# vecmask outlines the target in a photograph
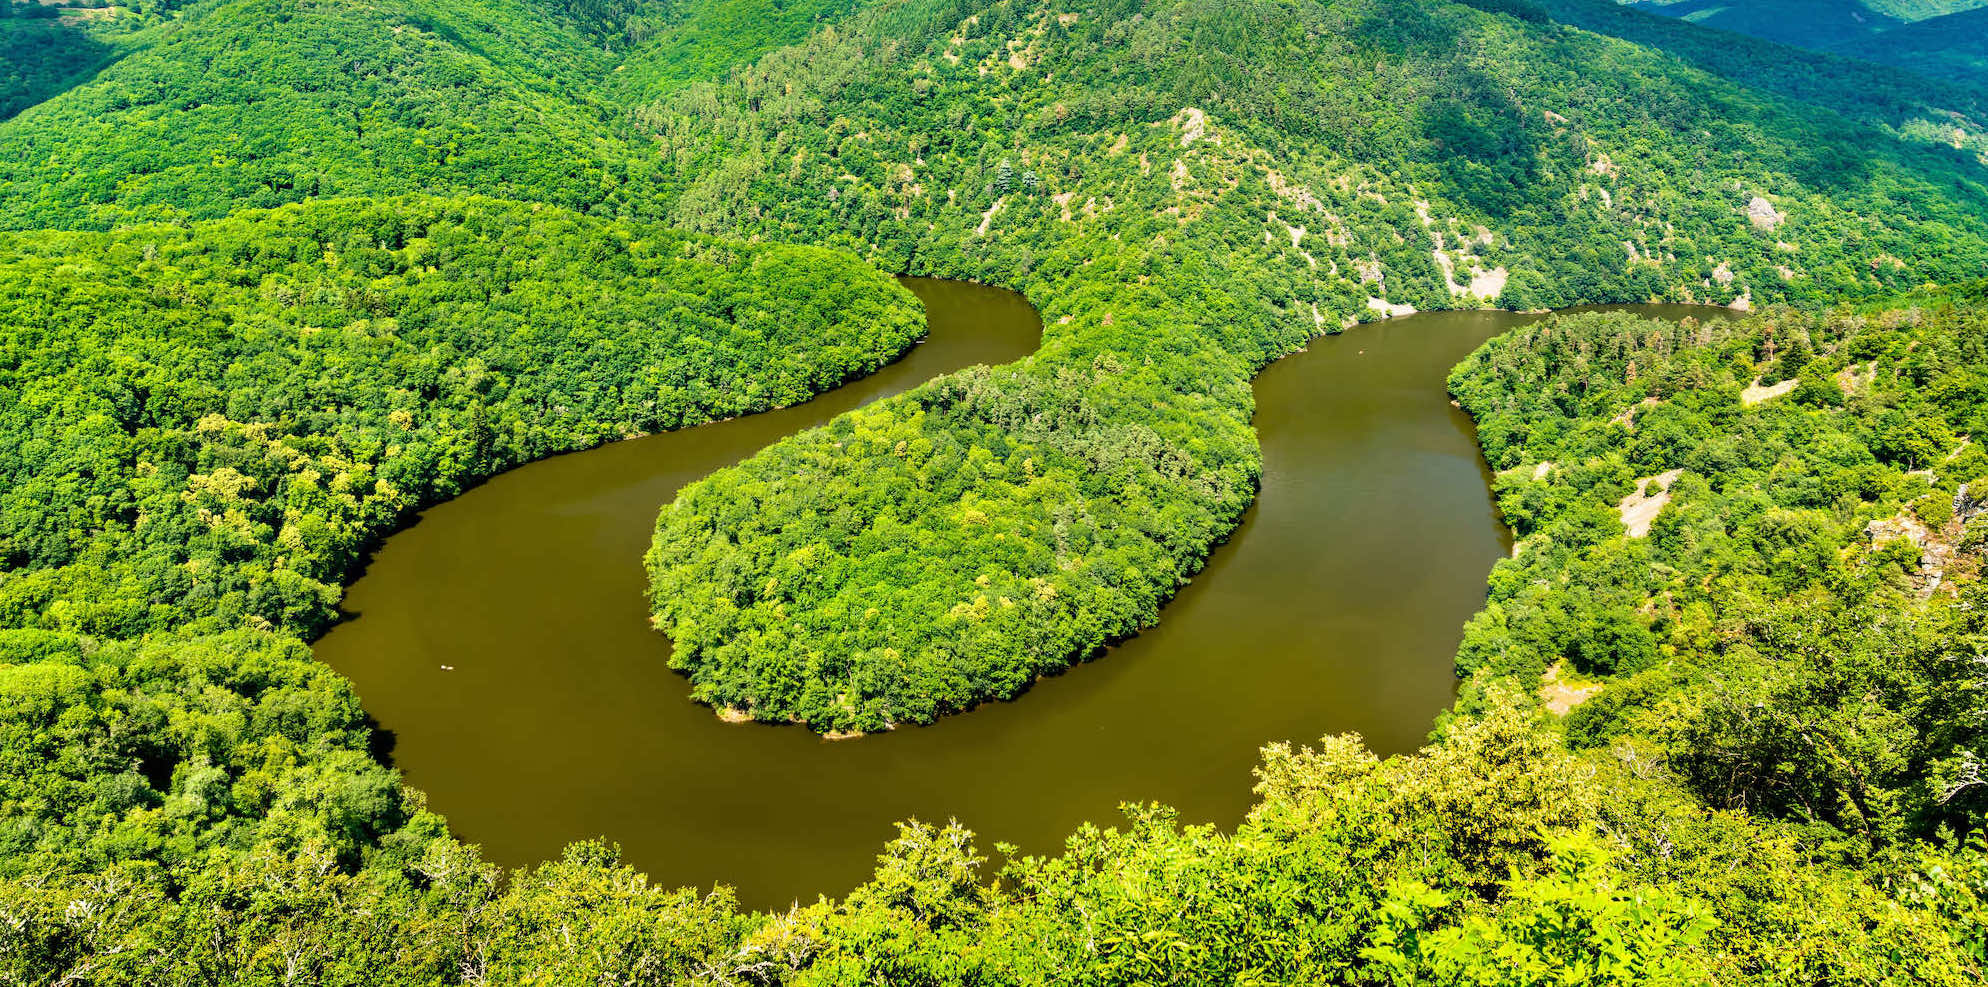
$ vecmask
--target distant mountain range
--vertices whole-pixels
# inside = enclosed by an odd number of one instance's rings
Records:
[[[1863,59],[1953,80],[1988,85],[1988,0],[1624,0],[1629,6],[1787,45]]]

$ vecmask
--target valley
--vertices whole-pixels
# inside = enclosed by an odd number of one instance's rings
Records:
[[[355,616],[316,643],[317,656],[351,678],[394,741],[394,764],[494,860],[523,864],[590,832],[615,832],[629,860],[663,881],[732,884],[751,905],[775,908],[858,880],[895,819],[953,817],[1033,852],[1048,852],[1077,823],[1111,814],[1120,801],[1156,798],[1196,818],[1233,826],[1249,803],[1243,779],[1266,738],[1303,739],[1327,727],[1357,730],[1380,752],[1412,751],[1452,692],[1450,665],[1461,623],[1481,600],[1480,570],[1502,555],[1504,535],[1481,491],[1475,446],[1440,387],[1446,369],[1481,340],[1527,319],[1500,313],[1437,313],[1371,325],[1278,362],[1256,382],[1267,473],[1255,508],[1158,624],[1020,698],[940,726],[826,745],[802,730],[721,724],[667,669],[667,647],[640,620],[638,555],[655,505],[681,484],[787,433],[963,362],[1007,362],[1034,349],[1026,303],[975,286],[913,281],[931,318],[932,336],[900,364],[794,409],[623,443],[518,469],[434,510],[385,545],[344,600]]]
[[[1595,0],[1002,0],[67,0],[0,4],[0,907],[0,980],[68,984],[1976,984],[1988,952],[1988,728],[1982,559],[1988,544],[1988,114],[1954,4],[1885,2],[1867,62]]]

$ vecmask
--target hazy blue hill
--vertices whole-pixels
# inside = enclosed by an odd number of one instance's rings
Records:
[[[1988,94],[1978,87],[1957,84],[1823,52],[1796,48],[1728,31],[1717,30],[1621,4],[1616,0],[1505,0],[1523,4],[1566,24],[1656,49],[1740,87],[1769,93],[1895,128],[1912,119],[1955,112],[1980,117]]]
[[[1978,85],[1988,93],[1988,6],[1928,19],[1874,35],[1860,37],[1838,44],[1833,50],[1846,55],[1905,68],[1924,74],[1946,77]]]
[[[1839,53],[1938,77],[1972,82],[1980,79],[1983,66],[1988,63],[1988,18],[1963,16],[1988,8],[1988,0],[1622,0],[1638,9],[1792,46]]]
[[[1882,5],[1861,0],[1628,0],[1633,7],[1711,27],[1742,33],[1793,46],[1819,48],[1888,29],[1908,22],[1876,7]]]

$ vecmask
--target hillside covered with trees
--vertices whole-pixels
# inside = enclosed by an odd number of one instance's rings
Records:
[[[232,211],[338,196],[426,193],[481,194],[619,214],[645,211],[627,190],[648,173],[640,148],[629,143],[616,84],[661,92],[805,35],[834,4],[690,2],[617,4],[574,0],[417,0],[391,4],[232,0],[154,6],[90,8],[103,17],[28,17],[36,7],[0,2],[0,11],[23,11],[0,21],[0,49],[23,54],[16,80],[0,74],[0,120],[22,112],[0,130],[0,228],[91,227],[181,216],[212,219]],[[644,54],[639,72],[622,72],[621,58],[637,48]]]
[[[1782,44],[1823,50],[1851,40],[1893,31],[1904,25],[1925,22],[1984,6],[1980,0],[1826,0],[1822,2],[1790,3],[1785,0],[1742,0],[1732,3],[1709,3],[1698,0],[1624,0],[1631,6],[1711,27],[1762,37]]]
[[[52,57],[0,82],[0,312],[0,971],[21,983],[1973,983],[1988,965],[1980,554],[1988,303],[1970,283],[1988,263],[1988,119],[1976,93],[1582,0],[960,3],[207,0],[125,9],[42,42],[7,20],[0,39]],[[648,563],[656,615],[696,698],[761,719],[857,733],[967,710],[1149,625],[1249,507],[1263,464],[1251,426],[1253,374],[1316,335],[1414,309],[1663,301],[1730,306],[1737,322],[1681,326],[1593,316],[1555,317],[1486,346],[1450,379],[1479,432],[1520,550],[1497,568],[1456,661],[1465,687],[1421,753],[1378,761],[1353,736],[1265,749],[1255,809],[1233,832],[1183,826],[1160,805],[1079,830],[1059,856],[989,862],[962,828],[907,822],[865,886],[775,915],[742,912],[728,890],[655,888],[603,840],[510,875],[481,860],[396,774],[358,696],[307,649],[369,545],[424,506],[517,463],[638,433],[787,404],[893,358],[922,332],[917,304],[881,271],[975,278],[1023,290],[1045,317],[1042,350],[1015,365],[967,370],[789,438],[662,504]]]
[[[1924,74],[1946,77],[1977,86],[1988,86],[1988,6],[1976,8],[1899,27],[1875,36],[1862,38],[1836,46],[1832,51],[1848,56],[1911,69]]]
[[[678,222],[789,239],[852,242],[883,266],[1016,283],[1045,311],[1045,349],[1031,362],[942,382],[788,441],[687,491],[662,516],[650,562],[658,615],[701,699],[767,720],[803,720],[819,731],[873,730],[1002,698],[1150,623],[1250,502],[1260,461],[1250,429],[1249,377],[1311,336],[1393,311],[1493,304],[1527,310],[1586,301],[1690,301],[1738,305],[1867,296],[1972,276],[1982,241],[1983,163],[1970,152],[1919,143],[1866,106],[1833,113],[1754,94],[1631,45],[1457,5],[1351,3],[1322,7],[1175,5],[1116,20],[1014,6],[908,32],[933,39],[921,51],[902,42],[917,7],[886,7],[732,78],[637,111],[687,183],[673,209]],[[1676,99],[1647,98],[1655,77]]]
[[[741,245],[492,199],[327,200],[184,226],[138,225],[107,234],[0,234],[5,336],[0,383],[0,553],[9,571],[0,593],[4,625],[127,639],[170,630],[203,633],[249,626],[310,635],[335,619],[339,588],[374,541],[421,509],[511,465],[615,439],[793,403],[891,360],[924,331],[919,304],[904,288],[849,256],[811,247]]]

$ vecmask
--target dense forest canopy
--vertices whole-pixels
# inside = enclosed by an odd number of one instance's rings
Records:
[[[1601,0],[989,3],[202,0],[0,20],[0,43],[36,55],[0,80],[0,526],[0,970],[18,982],[123,983],[1972,983],[1988,964],[1981,583],[1988,303],[1968,282],[1988,261],[1988,128],[1978,92],[1666,21]],[[874,730],[998,698],[1149,623],[1250,504],[1260,469],[1249,379],[1312,336],[1410,309],[1684,300],[1750,311],[1725,325],[1556,317],[1487,346],[1450,379],[1479,432],[1519,544],[1464,636],[1462,697],[1419,754],[1378,761],[1353,736],[1265,749],[1255,810],[1233,833],[1181,825],[1159,805],[1073,834],[1063,855],[989,863],[963,829],[907,822],[864,887],[777,915],[741,913],[727,890],[657,889],[599,841],[507,878],[477,856],[393,772],[353,690],[307,652],[365,548],[422,506],[529,458],[796,400],[890,359],[922,331],[916,301],[878,270],[981,278],[1025,290],[1046,319],[1042,351],[1012,366],[967,370],[791,438],[662,504],[650,563],[657,614],[698,699],[822,731]]]
[[[892,359],[923,332],[921,311],[911,294],[850,256],[810,247],[743,245],[495,200],[331,200],[183,226],[141,224],[107,234],[0,234],[0,303],[8,329],[0,354],[0,552],[10,575],[0,586],[0,622],[121,639],[162,631],[211,632],[251,626],[311,634],[333,619],[340,586],[372,541],[420,509],[508,466],[622,437],[790,404]]]
[[[1896,845],[1904,836],[1963,832],[1979,822],[1988,800],[1980,771],[1984,728],[1975,600],[1988,521],[1988,455],[1966,437],[1988,430],[1988,339],[1974,309],[1936,305],[1871,313],[1779,314],[1757,323],[1641,324],[1614,317],[1582,317],[1519,330],[1489,344],[1453,373],[1450,386],[1477,420],[1504,514],[1519,537],[1513,557],[1493,570],[1491,602],[1468,627],[1458,661],[1460,675],[1537,682],[1550,667],[1561,684],[1587,677],[1600,688],[1567,719],[1572,746],[1602,748],[1628,737],[1651,744],[1709,804],[1762,810],[1846,831],[1851,858]]]
[[[0,227],[94,227],[179,216],[213,218],[244,207],[268,207],[314,198],[435,192],[483,194],[621,214],[649,212],[627,189],[649,173],[641,148],[629,140],[619,88],[661,93],[801,36],[843,3],[748,4],[701,0],[623,5],[545,0],[418,0],[384,5],[343,0],[206,0],[162,11],[111,7],[88,19],[0,18],[0,51],[20,51],[25,58],[0,70]],[[638,50],[639,65],[620,62]]]

